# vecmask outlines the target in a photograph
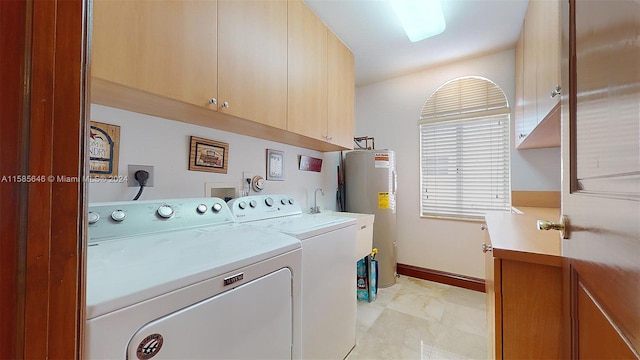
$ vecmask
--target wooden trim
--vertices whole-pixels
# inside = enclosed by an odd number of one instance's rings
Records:
[[[25,243],[24,238],[21,213],[26,195],[26,184],[14,181],[10,177],[23,173],[25,161],[22,149],[24,145],[23,129],[24,125],[22,121],[24,101],[23,83],[25,74],[25,51],[28,47],[26,29],[28,6],[27,1],[0,1],[0,47],[2,51],[0,58],[0,113],[2,117],[0,124],[0,178],[7,180],[0,182],[0,240],[2,247],[0,254],[0,359],[15,359],[22,358],[23,340],[20,335],[23,329],[22,316],[24,309],[24,287],[20,277],[24,274],[21,252],[21,247]]]
[[[85,76],[85,0],[31,1],[33,9],[31,58],[27,62],[31,71],[26,77],[30,89],[26,89],[28,110],[19,121],[29,125],[24,135],[28,143],[28,151],[24,154],[28,167],[26,174],[44,177],[45,181],[27,182],[28,194],[26,201],[29,210],[24,220],[25,240],[17,239],[24,242],[26,270],[21,279],[25,285],[24,330],[20,335],[24,340],[24,349],[20,358],[46,359],[51,358],[80,359],[84,322],[84,271],[85,247],[82,240],[85,230],[84,182],[56,182],[58,176],[82,179],[85,172],[84,152],[86,133],[84,86]]]
[[[537,207],[560,208],[561,202],[561,191],[511,191],[512,201],[512,206],[516,207],[520,206],[525,207]]]
[[[450,273],[438,270],[428,269],[410,265],[397,263],[397,272],[398,274],[436,282],[450,285],[481,292],[485,292],[485,280],[468,276]]]

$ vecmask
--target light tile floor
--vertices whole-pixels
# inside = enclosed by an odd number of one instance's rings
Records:
[[[348,360],[401,359],[487,359],[486,301],[483,293],[409,277],[401,276],[396,284],[390,287],[379,289],[376,301],[370,303],[358,301],[357,344],[347,358]]]

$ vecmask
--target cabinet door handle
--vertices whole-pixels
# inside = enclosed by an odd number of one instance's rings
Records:
[[[527,134],[522,133],[520,134],[519,134],[518,138],[521,139],[527,136]]]
[[[225,102],[222,103],[222,107],[225,108],[229,108],[230,106],[230,104],[229,103],[225,101]]]
[[[213,105],[217,105],[217,99],[215,98],[210,98],[209,100],[209,104]]]
[[[487,243],[483,243],[482,246],[482,252],[485,253],[489,251],[492,251],[492,246],[490,245],[485,244]]]
[[[557,86],[551,91],[550,97],[553,98],[556,96],[561,94],[561,87],[559,85],[555,85]]]
[[[486,224],[485,225],[484,223],[480,225],[480,229],[482,230],[486,230],[487,229]]]

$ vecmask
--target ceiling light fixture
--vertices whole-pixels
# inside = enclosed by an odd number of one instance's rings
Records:
[[[442,33],[445,29],[445,23],[440,0],[389,0],[390,4],[400,21],[408,37],[411,42],[417,42]]]

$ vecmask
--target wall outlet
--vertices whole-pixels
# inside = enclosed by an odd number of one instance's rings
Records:
[[[139,184],[135,178],[135,172],[139,170],[146,170],[149,174],[149,178],[145,187],[154,187],[154,166],[134,165],[128,165],[127,180],[128,187],[139,187]]]
[[[250,190],[252,176],[252,172],[248,171],[243,171],[242,174],[242,186],[240,194],[240,196],[246,196],[249,194]]]
[[[247,188],[251,185],[250,184],[252,177],[252,172],[248,171],[243,171],[242,174],[242,178],[243,188]]]

